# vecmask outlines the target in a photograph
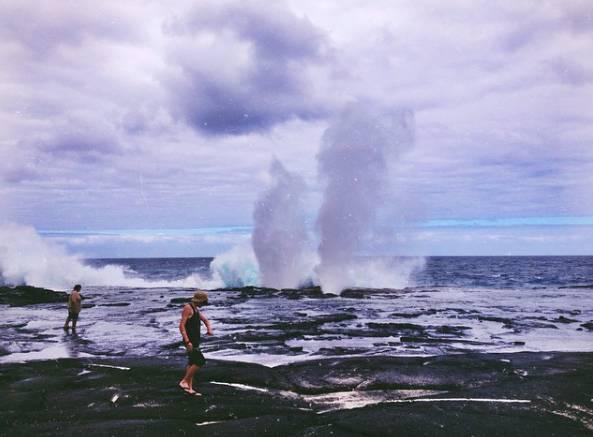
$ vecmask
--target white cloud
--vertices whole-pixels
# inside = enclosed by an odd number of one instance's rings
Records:
[[[593,116],[590,103],[593,99],[593,9],[589,1],[491,2],[323,1],[292,1],[280,2],[199,2],[180,1],[165,5],[154,2],[101,3],[79,2],[75,9],[55,2],[12,1],[1,5],[0,57],[11,60],[0,71],[0,143],[1,219],[57,229],[155,228],[250,224],[253,202],[266,183],[265,171],[274,155],[305,178],[310,190],[306,214],[314,218],[318,205],[316,156],[322,133],[338,108],[347,101],[360,98],[374,99],[382,104],[410,107],[416,114],[416,146],[399,164],[391,210],[384,218],[387,223],[418,219],[582,215],[593,215]],[[230,118],[232,130],[212,132],[195,124],[212,115],[238,114],[245,108],[253,109],[256,123],[239,129],[235,118]],[[234,102],[218,107],[218,100],[230,97]],[[172,31],[176,23],[186,30]]]
[[[102,233],[88,233],[66,234],[47,233],[43,238],[66,248],[71,252],[87,258],[124,257],[160,257],[183,256],[209,256],[227,251],[231,248],[249,241],[251,237],[250,230],[236,230],[231,228],[227,230],[211,229],[206,228],[202,230],[180,230],[173,233],[156,230],[148,230],[140,231],[128,230],[110,231]]]

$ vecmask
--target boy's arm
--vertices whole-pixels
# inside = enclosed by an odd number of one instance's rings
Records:
[[[187,344],[192,344],[189,342],[189,338],[186,331],[185,326],[186,322],[191,315],[191,310],[188,304],[183,309],[181,318],[179,326],[179,329],[183,339],[184,344],[189,345]]]
[[[205,316],[203,312],[200,311],[200,320],[203,322],[207,329],[207,333],[208,335],[212,335],[213,334],[211,324],[207,317]]]

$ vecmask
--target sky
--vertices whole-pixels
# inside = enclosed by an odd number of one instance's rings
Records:
[[[182,256],[211,256],[250,239],[255,201],[270,183],[269,166],[275,158],[307,183],[305,209],[313,235],[323,189],[317,157],[327,128],[347,104],[354,102],[401,108],[414,114],[414,143],[406,153],[394,159],[387,197],[377,206],[379,233],[366,245],[368,254],[433,255],[472,255],[593,254],[593,4],[589,1],[423,1],[383,0],[190,1],[134,1],[0,0],[0,222],[32,226],[45,238],[87,257]]]

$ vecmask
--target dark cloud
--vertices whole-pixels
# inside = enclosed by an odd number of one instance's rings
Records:
[[[304,93],[290,91],[294,86],[287,77],[282,78],[288,82],[277,81],[275,85],[268,86],[267,75],[260,72],[247,76],[244,84],[234,85],[222,82],[195,72],[174,87],[174,100],[177,110],[181,109],[185,120],[195,128],[207,134],[239,134],[265,130],[280,122],[296,117],[307,120],[319,117],[325,112],[308,99]]]
[[[81,122],[70,121],[66,124],[55,126],[49,134],[31,139],[19,141],[18,148],[30,151],[35,165],[32,169],[43,171],[42,165],[55,164],[60,162],[87,163],[100,163],[116,155],[121,155],[125,149],[110,126],[97,125],[89,125]]]
[[[185,51],[176,54],[174,62],[181,67],[182,74],[169,79],[166,84],[170,92],[174,113],[196,129],[207,134],[239,134],[266,130],[277,124],[293,118],[308,120],[321,117],[328,111],[320,98],[316,97],[307,79],[309,66],[324,62],[323,55],[325,40],[321,31],[313,26],[311,22],[277,6],[265,6],[259,3],[250,2],[233,4],[209,9],[202,6],[184,19],[174,19],[165,26],[166,33],[174,37],[194,40],[204,34],[215,34],[221,38],[205,49],[200,58],[192,55],[192,43]],[[212,62],[208,55],[227,50],[229,57],[241,57],[241,45],[247,45],[247,58],[244,63],[236,68],[232,79],[205,65]],[[235,44],[228,46],[221,42],[225,34],[230,34]],[[221,69],[228,68],[221,64]]]
[[[14,184],[26,181],[32,181],[50,179],[58,173],[60,168],[68,168],[73,165],[77,167],[81,165],[85,166],[106,164],[108,160],[123,153],[123,146],[114,134],[93,127],[70,126],[63,128],[57,128],[51,135],[18,141],[12,149],[14,153],[10,155],[10,161],[3,164],[0,168],[0,180]]]
[[[590,1],[573,0],[569,2],[544,2],[540,8],[529,8],[525,5],[516,12],[507,16],[509,28],[507,35],[500,39],[502,48],[511,52],[542,43],[554,36],[568,34],[575,36],[584,35],[589,38],[593,31],[593,7]]]
[[[91,5],[75,1],[62,1],[58,2],[21,0],[0,2],[0,37],[19,43],[38,56],[46,56],[59,47],[66,45],[79,45],[87,38],[111,39],[116,40],[129,39],[134,32],[134,27],[125,22],[129,19],[124,9],[98,4]]]
[[[74,130],[68,132],[60,133],[46,142],[42,141],[38,143],[39,148],[53,156],[57,156],[70,157],[76,160],[82,161],[87,160],[99,161],[110,155],[116,154],[121,151],[121,147],[116,138],[102,132],[93,132],[78,130]]]
[[[568,85],[577,86],[583,86],[589,83],[593,82],[593,72],[588,70],[579,62],[575,60],[560,57],[545,63],[555,77],[555,78]]]
[[[5,166],[0,174],[0,182],[4,181],[9,184],[17,184],[24,181],[32,181],[40,178],[40,174],[39,170],[34,162],[18,162],[18,166],[13,163],[11,165]]]
[[[275,4],[267,2],[251,0],[242,2],[236,1],[220,5],[213,2],[195,8],[181,18],[177,16],[165,22],[163,28],[165,33],[174,35],[185,34],[194,34],[204,31],[210,31],[218,34],[228,31],[253,44],[259,56],[274,59],[291,59],[316,57],[321,54],[325,40],[324,33],[305,17],[299,17],[289,10],[279,2]]]

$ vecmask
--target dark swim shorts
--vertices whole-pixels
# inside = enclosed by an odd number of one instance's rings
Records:
[[[75,313],[70,311],[68,313],[68,319],[76,321],[78,319],[79,315],[79,313]]]
[[[204,365],[206,361],[202,353],[199,348],[193,348],[192,350],[188,352],[188,365],[195,365],[202,366]]]

